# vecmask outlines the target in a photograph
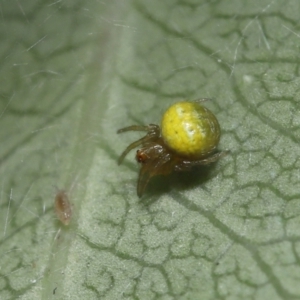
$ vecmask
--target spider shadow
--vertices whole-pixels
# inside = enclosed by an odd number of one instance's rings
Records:
[[[203,166],[193,167],[190,171],[182,172],[173,172],[172,174],[165,176],[156,176],[151,179],[147,187],[144,195],[146,199],[144,200],[145,204],[150,204],[156,201],[158,197],[165,193],[168,193],[172,190],[178,191],[178,192],[195,188],[200,187],[206,182],[212,178],[217,175],[215,171],[216,165],[215,163],[207,166]]]

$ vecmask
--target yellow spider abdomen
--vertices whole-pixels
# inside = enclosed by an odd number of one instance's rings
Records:
[[[211,111],[199,104],[199,102],[185,101],[183,102],[179,102],[169,107],[162,117],[161,126],[161,134],[166,145],[176,153],[182,156],[195,159],[205,156],[212,152],[218,145],[220,137],[220,127],[218,121]]]

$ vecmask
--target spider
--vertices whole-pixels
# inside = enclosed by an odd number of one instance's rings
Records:
[[[174,171],[187,171],[196,166],[206,165],[215,162],[227,154],[229,151],[217,152],[216,150],[220,137],[220,127],[218,121],[211,111],[201,105],[201,102],[208,100],[207,98],[194,101],[183,101],[174,104],[167,109],[162,118],[161,127],[154,124],[150,124],[145,126],[139,125],[133,125],[118,130],[117,133],[121,133],[129,131],[144,131],[148,133],[145,136],[129,145],[124,151],[119,158],[118,163],[120,165],[128,153],[133,149],[137,147],[142,146],[136,153],[136,160],[141,166],[138,179],[137,188],[137,196],[142,196],[151,178],[158,175],[167,175]]]

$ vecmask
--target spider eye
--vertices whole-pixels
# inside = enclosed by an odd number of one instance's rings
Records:
[[[138,150],[137,150],[136,154],[136,158],[137,162],[141,163],[145,163],[147,161],[148,157],[146,153],[141,149],[140,149]]]
[[[163,116],[161,123],[161,131],[162,137],[167,146],[176,153],[183,156],[196,159],[207,155],[216,149],[220,138],[220,127],[218,121],[212,112],[203,106],[198,102],[193,102],[186,101],[182,102],[179,102],[169,107]]]

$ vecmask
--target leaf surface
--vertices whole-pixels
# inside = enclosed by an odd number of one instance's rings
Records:
[[[300,118],[299,107],[299,2],[295,0],[283,1],[171,1],[36,1],[1,1],[0,98],[1,145],[0,154],[1,189],[0,234],[0,299],[234,299],[299,299],[300,250],[299,159]],[[152,180],[143,198],[139,199],[135,193],[138,169],[132,152],[119,167],[116,160],[127,145],[143,135],[136,133],[116,134],[117,129],[133,124],[159,123],[161,115],[170,104],[183,99],[198,99],[203,97],[214,99],[204,104],[216,114],[222,129],[220,149],[232,152],[213,166]],[[72,207],[70,226],[65,226],[57,219],[54,209],[55,195],[61,190],[67,191]]]

